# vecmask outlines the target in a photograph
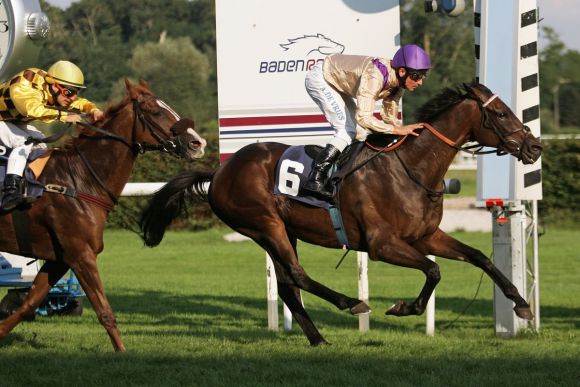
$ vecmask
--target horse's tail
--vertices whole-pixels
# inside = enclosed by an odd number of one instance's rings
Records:
[[[213,178],[215,171],[187,171],[181,173],[172,179],[158,191],[154,194],[147,207],[143,212],[139,221],[141,232],[141,237],[144,241],[145,245],[152,247],[156,246],[160,243],[164,236],[166,229],[172,222],[176,218],[187,211],[187,203],[190,201],[207,201],[207,189]]]

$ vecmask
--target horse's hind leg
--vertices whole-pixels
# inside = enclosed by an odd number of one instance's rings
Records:
[[[32,285],[22,305],[11,315],[4,320],[0,326],[0,339],[4,338],[9,332],[27,316],[34,313],[43,301],[52,287],[56,284],[69,268],[65,263],[54,261],[47,261],[42,267],[34,280]]]
[[[307,337],[312,346],[317,346],[323,343],[327,343],[316,327],[304,308],[301,300],[300,289],[295,286],[289,285],[289,274],[283,266],[279,262],[274,261],[277,279],[278,288],[278,292],[281,298],[291,311],[293,316]],[[296,251],[296,241],[293,240],[294,251]]]
[[[310,278],[298,261],[297,255],[290,242],[283,223],[277,225],[275,224],[273,229],[267,230],[262,230],[261,237],[255,239],[270,255],[274,261],[278,261],[288,273],[289,285],[294,285],[323,299],[333,304],[341,310],[348,309],[354,314],[357,314],[370,312],[370,308],[362,301],[347,296],[331,289]]]
[[[448,235],[440,229],[427,239],[420,241],[419,247],[427,251],[431,254],[446,258],[468,262],[482,269],[494,282],[502,291],[506,297],[515,303],[514,312],[521,318],[531,320],[533,317],[529,304],[522,298],[517,289],[501,271],[482,252],[463,243]]]
[[[116,352],[121,352],[126,351],[125,347],[120,335],[112,309],[107,298],[101,281],[96,262],[96,256],[91,255],[79,255],[70,260],[69,265],[77,277],[92,306],[94,309],[100,322],[105,328],[109,336]]]

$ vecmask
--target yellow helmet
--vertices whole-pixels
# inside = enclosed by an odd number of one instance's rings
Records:
[[[56,62],[48,69],[46,78],[45,78],[48,83],[52,83],[56,82],[62,84],[72,86],[78,88],[85,88],[84,81],[84,77],[82,72],[79,67],[71,62],[62,60]]]

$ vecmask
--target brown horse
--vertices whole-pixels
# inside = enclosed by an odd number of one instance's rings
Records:
[[[369,147],[363,148],[354,158],[353,167],[340,185],[335,200],[340,207],[345,230],[352,249],[368,252],[370,259],[421,270],[426,275],[426,281],[418,297],[411,303],[400,301],[387,310],[386,314],[401,316],[422,314],[428,300],[440,278],[439,266],[425,256],[432,255],[468,262],[484,270],[510,300],[515,302],[515,313],[528,320],[533,317],[528,304],[518,293],[516,288],[483,253],[456,240],[439,229],[443,208],[442,190],[445,173],[462,144],[471,140],[513,155],[525,163],[533,163],[541,155],[542,145],[503,102],[482,85],[473,83],[458,89],[446,89],[423,106],[420,112],[420,121],[432,124],[417,137],[406,139],[395,151],[379,154]],[[279,293],[312,345],[325,342],[302,306],[299,289],[303,289],[355,314],[369,312],[369,307],[361,301],[336,292],[310,278],[299,263],[296,247],[297,239],[321,246],[336,248],[340,246],[328,212],[273,193],[277,162],[288,146],[276,143],[256,143],[243,148],[217,170],[210,172],[188,172],[176,177],[156,194],[140,220],[146,245],[155,246],[161,241],[166,227],[179,213],[190,196],[207,200],[215,213],[231,228],[251,238],[267,251],[273,260],[277,277]],[[205,197],[204,184],[208,182],[212,183]]]
[[[76,191],[74,197],[56,192],[45,192],[25,214],[29,228],[28,256],[47,260],[36,277],[22,307],[0,324],[0,339],[4,338],[23,318],[34,312],[50,290],[69,268],[74,272],[101,322],[108,334],[116,351],[126,351],[110,305],[105,294],[96,263],[97,255],[104,249],[103,232],[108,212],[112,209],[128,180],[138,154],[148,150],[165,151],[179,157],[190,159],[203,157],[205,142],[193,129],[193,121],[186,119],[182,120],[168,105],[153,95],[145,82],[134,85],[126,81],[127,95],[122,102],[107,109],[103,120],[83,130],[80,136],[70,139],[63,149],[54,149],[39,181],[48,187],[52,186],[57,191],[67,188],[69,193]],[[15,233],[15,213],[0,213],[0,251],[19,254],[23,251],[22,238]]]

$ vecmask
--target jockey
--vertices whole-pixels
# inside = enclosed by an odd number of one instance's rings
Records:
[[[314,166],[304,187],[305,191],[321,196],[330,198],[332,194],[326,186],[327,173],[340,154],[354,139],[362,141],[371,133],[385,133],[397,135],[419,135],[413,131],[422,127],[422,123],[402,126],[397,117],[399,102],[405,90],[412,91],[423,84],[423,79],[430,68],[430,58],[422,48],[413,44],[402,46],[396,53],[392,60],[362,56],[336,54],[327,56],[323,63],[318,63],[306,75],[305,85],[308,93],[321,110],[335,131],[334,136],[314,161]],[[375,101],[382,100],[381,120],[374,117]]]
[[[79,90],[85,88],[83,73],[76,65],[68,61],[57,61],[46,71],[35,68],[29,68],[19,73],[0,85],[0,143],[12,150],[7,162],[7,170],[2,191],[3,195],[1,208],[6,211],[10,211],[26,201],[22,179],[27,159],[34,145],[25,143],[30,136],[37,139],[45,137],[40,131],[30,124],[31,121],[51,122],[57,120],[67,123],[78,123],[82,115],[68,111],[72,109],[77,109],[79,113],[88,113],[93,122],[103,117],[103,112],[97,108],[95,104],[83,98],[78,97]]]

